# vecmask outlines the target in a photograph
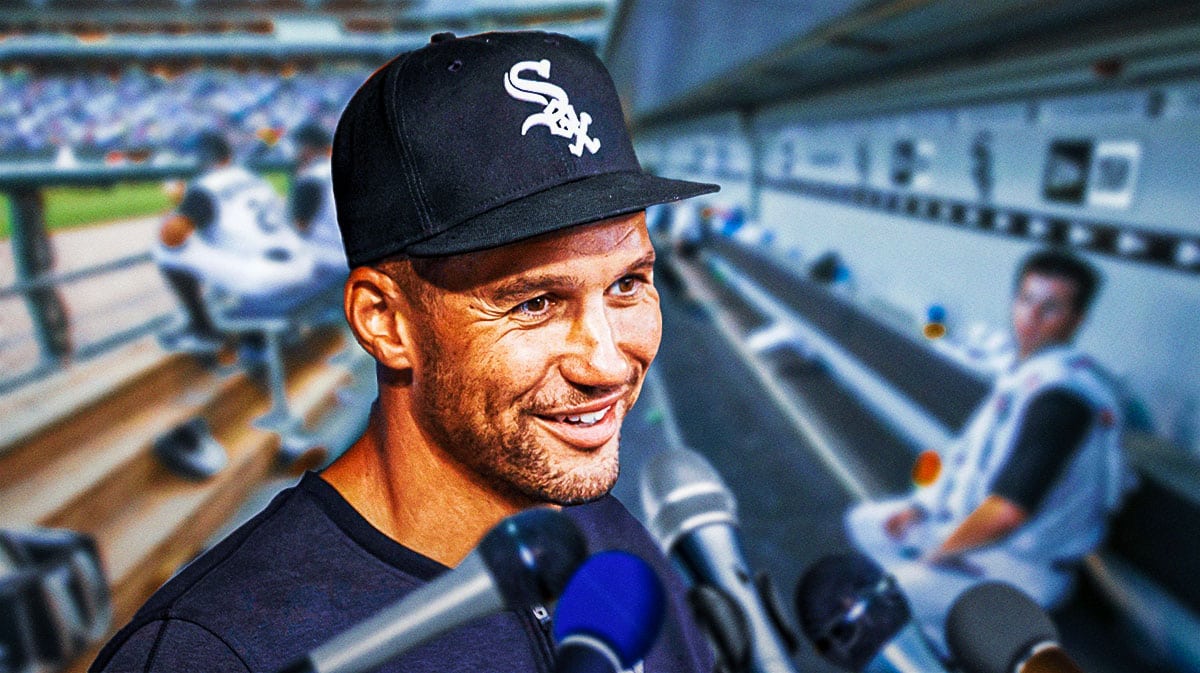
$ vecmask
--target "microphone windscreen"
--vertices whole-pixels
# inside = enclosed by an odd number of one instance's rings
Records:
[[[689,448],[660,449],[650,456],[643,469],[640,481],[641,500],[650,531],[663,549],[669,553],[675,542],[682,536],[700,526],[711,523],[737,524],[735,499],[717,472],[703,456]]]
[[[572,636],[585,636],[601,641],[617,656],[623,668],[628,669],[642,659],[655,642],[665,617],[665,590],[653,569],[639,557],[623,551],[614,550],[595,554],[584,562],[570,580],[560,597],[555,611],[553,633],[555,640],[560,643]]]
[[[813,564],[802,576],[796,591],[796,609],[804,632],[819,654],[843,670],[862,671],[910,621],[911,613],[906,599],[891,577],[874,561],[862,554],[849,553],[825,556]]]
[[[1057,628],[1044,610],[1025,594],[1011,585],[1000,582],[985,582],[970,588],[956,599],[948,615],[946,623],[946,639],[952,654],[966,673],[1010,673],[1018,663],[1028,655],[1034,646],[1048,642],[1058,642]]]
[[[516,608],[542,604],[557,598],[575,571],[587,556],[586,541],[576,525],[566,514],[547,508],[533,508],[507,517],[489,531],[480,542],[477,549],[507,607]]]

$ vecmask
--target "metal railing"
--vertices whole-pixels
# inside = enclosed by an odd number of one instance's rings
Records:
[[[49,166],[0,165],[0,191],[8,195],[12,225],[11,243],[16,282],[0,289],[0,300],[22,296],[32,324],[33,336],[38,346],[38,361],[28,371],[0,373],[0,395],[59,370],[68,361],[93,357],[160,329],[170,321],[170,314],[154,314],[134,325],[112,331],[80,347],[73,344],[71,319],[62,297],[61,288],[64,284],[128,270],[152,262],[149,251],[129,255],[67,272],[55,272],[56,255],[45,221],[45,188],[57,186],[103,186],[117,183],[191,177],[200,170],[195,162],[176,162],[162,165],[84,166],[60,169]]]

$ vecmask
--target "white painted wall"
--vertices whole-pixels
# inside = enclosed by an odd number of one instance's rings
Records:
[[[760,113],[753,121],[763,138],[763,172],[774,175],[780,170],[778,140],[788,138],[795,158],[789,177],[839,184],[862,184],[891,190],[888,157],[896,137],[921,137],[933,144],[928,180],[909,191],[971,201],[979,198],[970,174],[969,147],[981,128],[991,132],[995,164],[994,205],[1028,208],[1044,214],[1105,220],[1129,227],[1188,234],[1200,234],[1200,85],[1186,84],[1169,89],[1165,109],[1151,119],[1146,115],[1147,91],[1141,91],[915,115],[887,120],[858,120],[815,126],[791,124],[787,108]],[[837,249],[853,270],[860,298],[878,296],[919,316],[931,302],[946,306],[951,336],[962,336],[970,324],[981,322],[1006,333],[1013,272],[1021,258],[1040,244],[808,197],[766,187],[759,192],[759,224],[775,233],[774,247],[799,251],[801,260],[811,260],[826,250]],[[1105,275],[1105,284],[1078,341],[1121,379],[1149,411],[1160,435],[1200,455],[1200,274],[1085,253]],[[1047,204],[1040,192],[1048,142],[1065,137],[1136,141],[1142,151],[1134,198],[1127,208]],[[752,194],[746,180],[713,178],[704,162],[694,162],[695,146],[726,143],[749,147],[744,124],[726,116],[668,128],[639,139],[639,154],[653,156],[656,169],[672,177],[721,182],[723,190],[708,201],[748,205]],[[858,143],[866,142],[872,158],[866,175],[861,175],[855,161]]]

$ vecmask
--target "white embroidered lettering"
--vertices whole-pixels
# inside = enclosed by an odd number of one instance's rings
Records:
[[[521,134],[525,135],[531,127],[545,125],[553,135],[574,139],[568,148],[576,157],[582,156],[584,148],[594,155],[600,148],[601,140],[587,136],[592,119],[588,112],[578,113],[570,103],[568,95],[562,88],[548,82],[531,79],[522,79],[521,73],[529,69],[543,79],[549,79],[551,65],[549,60],[544,59],[539,61],[524,61],[516,63],[504,76],[504,86],[509,95],[516,99],[545,106],[542,112],[529,115],[522,125]]]

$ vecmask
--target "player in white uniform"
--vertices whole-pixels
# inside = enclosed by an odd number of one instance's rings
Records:
[[[999,377],[990,395],[974,414],[963,434],[942,453],[942,470],[936,481],[901,499],[865,502],[851,509],[845,521],[853,543],[893,574],[910,600],[914,616],[944,655],[944,619],[958,594],[984,580],[1004,580],[1022,589],[1047,609],[1055,608],[1069,593],[1077,563],[1103,540],[1109,515],[1116,509],[1129,481],[1120,443],[1121,427],[1120,404],[1108,376],[1092,359],[1070,344],[1098,287],[1099,277],[1091,265],[1065,253],[1046,251],[1032,255],[1020,266],[1011,317],[1018,353],[1012,367]]]
[[[163,337],[164,346],[182,350],[215,350],[224,339],[208,316],[205,294],[219,294],[229,301],[252,297],[275,295],[312,280],[316,265],[315,256],[287,221],[284,200],[266,180],[233,163],[231,147],[221,135],[211,132],[200,135],[196,149],[204,172],[190,183],[178,208],[164,220],[153,256],[166,280],[180,298],[188,320],[181,330]]]
[[[309,123],[301,126],[292,134],[296,148],[297,168],[290,196],[289,211],[297,229],[311,246],[319,267],[330,272],[345,273],[348,268],[340,231],[338,227],[333,197],[331,164],[332,138],[328,131],[316,123]]]

